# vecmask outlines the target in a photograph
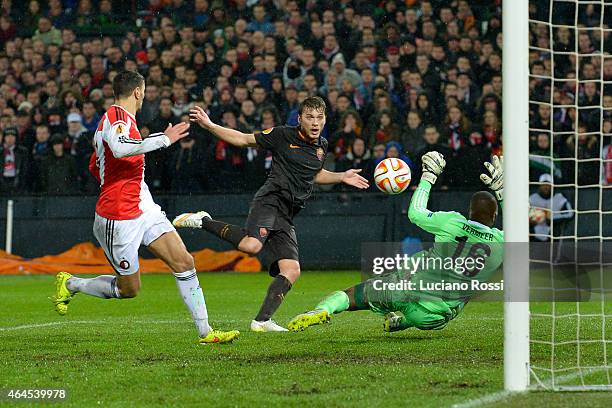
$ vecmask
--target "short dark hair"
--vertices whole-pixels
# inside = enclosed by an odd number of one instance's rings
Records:
[[[114,77],[112,85],[115,98],[122,98],[129,97],[134,90],[135,89],[141,87],[145,83],[145,79],[140,73],[132,71],[121,71]]]
[[[326,110],[326,105],[324,101],[321,97],[317,96],[307,97],[300,105],[299,108],[299,115],[301,115],[305,109],[322,110],[325,114]]]

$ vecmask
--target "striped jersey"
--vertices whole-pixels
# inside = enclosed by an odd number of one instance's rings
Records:
[[[94,136],[94,152],[91,158],[89,167],[94,176],[99,180],[101,191],[96,206],[96,213],[105,218],[115,220],[124,220],[136,218],[146,211],[156,206],[144,180],[145,153],[169,146],[171,141],[162,133],[155,133],[143,140],[140,134],[134,116],[121,106],[113,105],[101,118]]]

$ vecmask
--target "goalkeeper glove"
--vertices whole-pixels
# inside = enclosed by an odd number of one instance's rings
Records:
[[[480,175],[480,179],[487,187],[493,191],[498,201],[503,201],[503,179],[504,175],[503,166],[503,157],[504,156],[500,157],[493,155],[491,163],[485,161],[484,164],[490,174],[490,176],[484,173]]]
[[[422,156],[422,167],[423,173],[421,178],[429,182],[434,185],[438,177],[443,171],[446,164],[443,155],[435,151],[430,152]]]

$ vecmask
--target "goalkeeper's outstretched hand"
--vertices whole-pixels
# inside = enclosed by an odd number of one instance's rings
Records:
[[[435,151],[430,152],[422,156],[422,169],[423,173],[421,178],[429,182],[433,185],[437,180],[438,176],[442,173],[446,164],[443,155]]]
[[[503,165],[503,156],[499,157],[495,155],[492,158],[491,163],[485,161],[484,164],[490,174],[491,175],[484,174],[484,173],[480,175],[480,179],[487,187],[493,191],[498,201],[501,201],[503,198],[503,180],[504,176]]]

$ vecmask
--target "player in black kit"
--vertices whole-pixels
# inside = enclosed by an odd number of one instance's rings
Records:
[[[265,260],[269,267],[269,273],[274,279],[268,289],[267,294],[257,316],[251,323],[251,330],[260,332],[287,331],[270,319],[300,274],[298,246],[293,219],[302,208],[312,192],[314,184],[332,184],[343,183],[362,189],[368,188],[368,181],[358,174],[360,170],[351,169],[345,172],[331,172],[323,169],[328,143],[321,133],[325,125],[325,102],[319,97],[309,97],[300,104],[297,127],[281,126],[268,129],[256,133],[248,134],[214,124],[202,108],[196,107],[190,111],[190,118],[222,140],[238,147],[256,146],[273,151],[272,168],[265,183],[257,192],[251,204],[245,228],[212,219],[205,211],[181,214],[174,219],[173,224],[179,228],[202,228],[227,241],[243,252],[255,255],[265,248]]]

